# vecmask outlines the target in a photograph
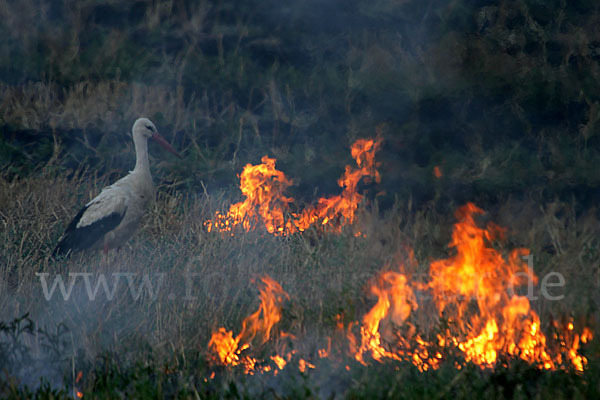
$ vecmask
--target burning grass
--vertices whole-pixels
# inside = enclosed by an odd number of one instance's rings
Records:
[[[247,231],[256,229],[257,226],[263,225],[269,233],[277,235],[288,235],[306,230],[314,225],[326,230],[340,231],[344,225],[353,223],[357,209],[364,196],[357,191],[358,184],[363,179],[368,182],[372,179],[379,183],[380,175],[376,168],[375,154],[381,145],[381,139],[359,139],[351,147],[351,154],[358,166],[354,167],[347,165],[344,173],[337,182],[343,190],[341,194],[326,198],[319,198],[316,205],[308,205],[300,212],[293,212],[290,206],[294,199],[285,195],[285,190],[293,183],[283,173],[275,168],[276,160],[267,156],[261,158],[262,163],[257,165],[246,164],[240,176],[240,189],[246,200],[231,205],[227,213],[216,212],[214,218],[204,223],[208,231],[233,232],[241,228]]]
[[[592,330],[586,325],[575,332],[572,320],[565,325],[554,322],[552,344],[542,331],[538,314],[531,309],[529,297],[515,295],[515,289],[529,282],[536,282],[537,278],[521,257],[530,253],[524,249],[514,249],[506,259],[489,242],[501,234],[503,229],[491,223],[484,229],[477,227],[473,216],[484,212],[470,203],[458,209],[456,215],[459,220],[454,226],[450,247],[456,249],[455,255],[445,259],[431,261],[429,268],[429,280],[425,283],[411,283],[404,274],[392,271],[381,272],[370,286],[371,294],[377,297],[377,303],[362,317],[359,339],[353,333],[354,322],[348,325],[347,334],[349,352],[360,364],[369,365],[366,357],[381,362],[391,360],[411,362],[422,371],[439,368],[451,353],[460,353],[463,361],[453,363],[459,370],[469,362],[484,368],[493,368],[500,358],[506,368],[511,359],[519,359],[545,370],[565,369],[582,373],[589,360],[579,352],[580,344],[586,344],[593,339]],[[208,350],[217,355],[219,363],[233,367],[242,364],[246,373],[268,372],[270,368],[258,364],[256,359],[246,355],[240,358],[241,353],[249,348],[251,339],[260,331],[262,335],[261,346],[268,340],[275,323],[281,319],[281,300],[289,297],[278,284],[268,277],[263,277],[264,289],[260,290],[261,307],[243,321],[241,333],[234,339],[231,333],[222,328],[212,334]],[[433,299],[441,320],[445,320],[446,328],[434,327],[437,334],[435,340],[425,339],[408,317],[419,309],[415,290],[428,290]],[[281,370],[294,352],[274,354],[270,357]],[[319,349],[319,357],[330,357],[330,349]],[[305,359],[300,359],[300,370],[306,370]],[[286,339],[297,340],[293,335],[285,334]],[[241,346],[239,340],[248,336]]]
[[[437,205],[418,211],[399,201],[394,209],[379,213],[376,206],[357,208],[354,224],[329,233],[310,228],[303,232],[277,237],[262,226],[230,236],[208,231],[203,224],[228,204],[217,196],[185,196],[164,187],[142,230],[120,254],[113,254],[107,266],[96,253],[82,254],[60,263],[46,258],[73,210],[107,182],[82,173],[71,181],[48,172],[35,179],[2,181],[1,216],[6,233],[2,235],[0,259],[11,268],[2,268],[1,320],[9,321],[27,310],[40,327],[63,323],[69,328],[55,364],[63,374],[65,386],[52,382],[47,389],[111,397],[122,393],[211,397],[231,394],[258,396],[271,390],[278,394],[326,397],[333,394],[364,396],[382,391],[378,385],[388,385],[388,392],[414,398],[423,393],[444,397],[506,393],[538,394],[563,381],[565,397],[578,393],[593,397],[598,393],[598,345],[591,337],[597,331],[596,296],[594,214],[586,214],[584,221],[569,211],[569,204],[550,203],[541,208],[508,202],[490,216],[500,225],[482,223],[483,211],[470,204],[460,208],[455,216],[435,211]],[[46,302],[35,271],[57,275],[75,271],[92,274],[134,273],[133,283],[140,283],[145,272],[155,284],[164,273],[161,290],[134,300],[126,289],[116,290],[113,300],[87,298],[84,284],[76,284],[68,302],[56,295]],[[565,276],[562,301],[549,301],[541,295],[541,280],[552,270]],[[46,354],[38,336],[25,334],[21,343],[36,359]],[[23,379],[15,372],[14,387],[2,386],[3,393],[11,393]],[[534,255],[533,272],[521,256]],[[31,374],[33,382],[46,375],[44,371]],[[534,300],[526,299],[531,281]],[[565,263],[565,255],[578,255]],[[365,235],[354,236],[357,228]]]
[[[24,1],[0,1],[6,36],[0,86],[2,133],[0,142],[0,322],[0,379],[0,397],[197,398],[235,397],[570,398],[600,398],[600,351],[597,338],[600,301],[600,219],[593,196],[597,181],[599,107],[589,86],[600,76],[594,34],[599,14],[592,4],[514,5],[506,0],[494,6],[465,2],[432,5],[420,19],[421,2],[362,2],[351,21],[327,18],[330,6],[278,8],[267,2],[246,6],[226,1],[195,6],[186,2],[141,0],[127,6],[115,1]],[[47,257],[74,211],[130,165],[132,151],[127,127],[141,114],[154,117],[186,154],[185,164],[155,164],[156,175],[188,189],[187,195],[164,185],[142,231],[106,264],[90,252],[59,263]],[[387,147],[379,151],[386,199],[385,212],[365,203],[357,182],[378,181],[378,139],[355,142],[353,160],[338,182],[341,192],[306,205],[296,203],[286,191],[297,177],[310,184],[321,184],[322,176],[338,177],[344,150],[338,145],[341,137],[357,137],[380,123]],[[49,278],[78,274],[69,300],[45,299],[37,274],[42,272]],[[121,284],[162,283],[161,290],[134,298],[124,285],[108,301],[97,279],[104,273],[111,289],[122,272]],[[236,204],[214,190],[240,172],[244,199]],[[242,170],[243,162],[273,153],[288,175],[276,169],[274,157]],[[541,292],[551,273],[560,273],[565,283]],[[87,297],[84,276],[101,292],[94,301]],[[106,174],[98,178],[85,171],[72,172],[82,164]],[[464,34],[465,21],[475,22],[477,34]],[[347,25],[345,34],[330,36],[331,28]],[[27,311],[36,325],[19,325]],[[488,214],[471,205],[460,209],[466,200],[476,201]],[[296,20],[317,28],[299,32]],[[486,217],[499,225],[485,225]]]

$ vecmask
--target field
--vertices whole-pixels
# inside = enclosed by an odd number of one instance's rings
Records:
[[[591,1],[343,1],[272,2],[141,0],[136,2],[0,0],[0,243],[0,398],[513,398],[600,398],[600,258],[600,176],[597,172],[600,155],[600,7]],[[150,143],[150,164],[158,194],[139,231],[117,253],[85,252],[53,259],[51,252],[79,208],[135,165],[131,126],[140,115],[150,118],[169,142],[184,156],[179,160]],[[240,192],[240,180],[265,156],[275,159],[277,172],[264,173],[252,193],[274,196],[269,206],[283,218],[266,221],[260,203],[251,203],[245,226],[224,229],[216,222],[235,204],[249,199]],[[312,225],[300,228],[300,218],[337,201],[348,208],[319,216]],[[361,143],[369,148],[358,156],[350,150]]]

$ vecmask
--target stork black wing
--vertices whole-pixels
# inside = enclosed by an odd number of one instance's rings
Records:
[[[118,213],[114,212],[86,226],[76,227],[85,212],[89,207],[89,205],[80,210],[65,230],[65,232],[53,252],[53,257],[64,255],[68,255],[72,253],[84,250],[92,246],[99,240],[103,238],[105,234],[117,227],[124,217],[125,213]]]

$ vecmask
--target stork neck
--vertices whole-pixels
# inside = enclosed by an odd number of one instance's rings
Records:
[[[136,162],[134,172],[145,172],[149,173],[150,171],[149,167],[148,152],[148,148],[147,139],[140,135],[141,136],[134,135],[134,142],[136,154]]]

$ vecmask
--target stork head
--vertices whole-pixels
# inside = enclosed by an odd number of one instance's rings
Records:
[[[140,118],[135,121],[132,130],[134,141],[138,137],[146,139],[151,138],[157,142],[164,148],[168,151],[180,158],[182,157],[158,132],[153,122],[146,118]]]

